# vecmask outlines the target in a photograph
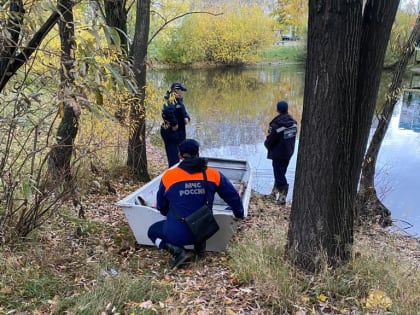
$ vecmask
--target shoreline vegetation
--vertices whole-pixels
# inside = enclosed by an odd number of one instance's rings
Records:
[[[293,64],[303,64],[305,55],[304,48],[304,44],[302,40],[298,41],[288,41],[281,43],[278,45],[274,45],[270,48],[259,52],[254,61],[250,61],[245,63],[232,64],[209,62],[194,62],[182,64],[173,63],[173,64],[156,60],[153,56],[149,58],[147,66],[149,70],[170,69],[185,69],[183,68],[194,69],[219,68],[228,67],[254,67],[260,65],[275,65],[282,64],[286,65]]]
[[[420,291],[420,239],[390,233],[375,225],[358,229],[356,233],[352,260],[335,270],[328,267],[316,274],[305,274],[293,267],[284,257],[290,205],[281,207],[271,202],[268,197],[253,192],[249,209],[249,215],[241,224],[238,232],[230,242],[226,251],[218,253],[208,253],[204,261],[192,262],[181,269],[172,272],[168,267],[169,254],[151,247],[137,245],[122,211],[115,203],[145,183],[132,182],[120,172],[121,177],[112,179],[117,194],[96,191],[86,192],[83,202],[86,219],[77,218],[77,209],[71,204],[66,205],[43,226],[23,241],[0,249],[0,314],[189,314],[416,314],[420,306],[418,298]],[[149,145],[148,158],[152,178],[163,171],[164,154],[160,148]]]

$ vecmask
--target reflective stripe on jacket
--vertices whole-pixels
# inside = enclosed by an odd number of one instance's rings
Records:
[[[289,160],[294,153],[295,143],[297,131],[297,123],[291,115],[284,113],[276,116],[270,123],[267,137],[264,144],[268,151],[267,156],[268,159],[277,160]]]

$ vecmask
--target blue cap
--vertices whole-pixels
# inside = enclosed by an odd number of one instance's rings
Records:
[[[184,91],[187,91],[187,89],[180,83],[175,82],[174,84],[173,82],[170,88],[172,89],[170,90],[177,89]]]
[[[192,155],[190,156],[194,156],[198,155],[199,149],[199,144],[196,140],[192,139],[184,139],[178,146],[178,148],[181,155],[185,153]]]
[[[288,110],[288,103],[285,101],[279,101],[277,104],[277,111],[281,113],[286,113]]]

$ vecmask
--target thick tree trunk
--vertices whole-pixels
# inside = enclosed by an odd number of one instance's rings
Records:
[[[71,170],[71,160],[74,142],[78,129],[78,119],[80,114],[76,100],[72,94],[74,77],[73,72],[75,59],[74,52],[75,45],[74,38],[74,26],[72,9],[74,4],[72,0],[60,0],[58,4],[58,8],[61,15],[61,19],[59,23],[59,27],[62,53],[61,58],[60,78],[61,80],[60,93],[62,100],[62,110],[61,121],[58,128],[56,138],[57,144],[53,147],[50,155],[49,166],[51,172],[58,178],[64,177],[67,183],[72,179]]]
[[[140,180],[146,181],[150,180],[147,165],[145,125],[146,121],[145,113],[146,113],[145,103],[146,71],[146,60],[149,31],[150,17],[150,0],[137,0],[137,13],[135,29],[135,34],[131,53],[130,54],[133,59],[133,68],[138,88],[138,101],[132,102],[130,109],[130,133],[128,147],[127,165],[132,169],[134,176]]]
[[[334,265],[348,260],[351,256],[351,249],[353,242],[354,201],[359,173],[363,154],[359,148],[363,145],[363,137],[367,138],[369,130],[364,124],[371,121],[373,114],[368,118],[364,119],[359,111],[365,106],[374,106],[379,84],[380,72],[375,64],[383,61],[390,30],[399,1],[395,0],[385,2],[376,0],[368,1],[362,14],[362,1],[333,0],[309,1],[308,41],[303,114],[291,217],[288,235],[287,253],[290,259],[298,266],[309,271],[315,271],[324,261]],[[363,81],[370,86],[359,95],[360,80],[366,80],[369,71],[378,71],[369,75],[371,81]],[[372,40],[386,41],[384,43],[375,42],[373,47],[367,45],[369,36]],[[395,13],[388,12],[396,4]],[[367,113],[374,113],[372,109],[366,108]],[[380,22],[373,19],[377,17],[381,17]],[[364,58],[371,60],[373,64],[368,63]],[[360,49],[370,49],[367,53]],[[380,36],[379,27],[384,34]]]
[[[383,226],[389,226],[392,222],[390,217],[391,213],[382,203],[377,196],[374,182],[376,165],[377,160],[382,142],[387,132],[394,108],[400,94],[400,88],[407,65],[415,50],[415,45],[420,39],[420,17],[418,17],[416,23],[404,48],[394,70],[390,86],[385,97],[385,102],[378,116],[378,125],[372,138],[365,156],[363,163],[358,194],[356,200],[356,212],[358,221],[362,222],[366,221],[370,222],[373,220],[378,222]]]
[[[362,20],[362,8],[359,1],[334,1],[310,1],[308,38],[304,102],[294,191],[291,218],[288,234],[288,255],[293,262],[304,269],[311,271],[315,270],[326,256],[329,260],[347,260],[350,254],[347,244],[352,244],[352,215],[350,211],[351,186],[348,180],[350,176],[350,155],[351,127],[352,121],[348,118],[354,116],[354,109],[357,71],[359,59],[358,51]]]

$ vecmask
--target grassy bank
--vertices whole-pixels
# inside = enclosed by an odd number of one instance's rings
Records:
[[[417,297],[420,293],[420,239],[389,234],[380,227],[373,226],[366,230],[358,231],[355,236],[355,244],[351,261],[336,269],[326,267],[317,274],[305,274],[295,268],[284,258],[290,207],[278,208],[267,203],[267,198],[263,196],[253,195],[252,218],[248,229],[232,247],[230,253],[233,261],[232,265],[241,282],[251,283],[256,287],[261,299],[260,303],[266,306],[266,311],[271,314],[417,314],[420,307],[420,301]]]
[[[258,56],[261,62],[275,62],[296,63],[300,63],[304,61],[305,55],[305,51],[304,44],[300,41],[298,42],[283,42],[282,44],[273,46],[263,51],[259,52]]]

